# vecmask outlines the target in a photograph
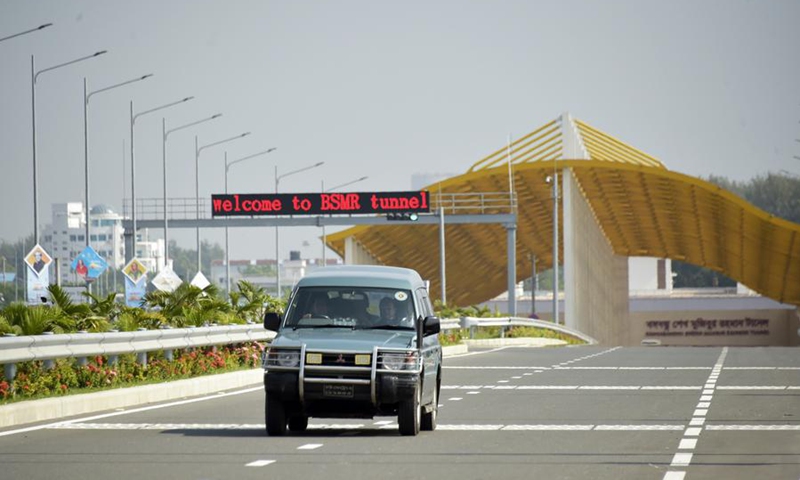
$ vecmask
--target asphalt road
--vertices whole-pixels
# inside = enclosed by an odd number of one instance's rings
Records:
[[[445,359],[438,430],[413,437],[400,437],[394,419],[354,420],[312,419],[307,433],[279,438],[266,437],[263,424],[263,391],[261,387],[152,406],[0,431],[0,479],[115,479],[170,478],[183,479],[310,478],[330,480],[361,478],[443,479],[530,478],[561,479],[800,479],[800,351],[796,348],[618,348],[582,347],[574,348],[510,348],[483,351]]]

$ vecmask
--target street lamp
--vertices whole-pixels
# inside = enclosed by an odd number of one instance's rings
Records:
[[[31,72],[32,126],[32,145],[33,167],[33,185],[34,207],[34,243],[39,244],[38,213],[38,168],[36,142],[36,82],[40,74],[96,57],[107,53],[106,49],[90,55],[78,58],[74,60],[36,71],[35,64],[35,56],[31,54]],[[41,27],[43,29],[46,25]]]
[[[90,246],[90,222],[89,217],[90,199],[89,164],[88,141],[88,112],[89,102],[92,96],[99,93],[104,92],[133,83],[141,81],[153,76],[153,74],[146,74],[146,75],[93,91],[88,93],[87,77],[84,77],[84,142],[85,194],[86,222],[85,230],[86,246]]]
[[[199,223],[200,216],[199,187],[199,157],[202,150],[243,138],[251,134],[251,132],[245,132],[238,135],[215,142],[207,144],[201,147],[198,147],[198,137],[195,135],[195,179],[196,201],[196,219]],[[197,271],[202,273],[201,262],[201,254],[200,231],[199,225],[196,227],[197,267]]]
[[[279,260],[279,231],[277,223],[275,227],[276,253],[276,276],[277,298],[281,297],[280,261]],[[278,176],[278,168],[276,164],[275,168],[275,194],[278,194],[279,180],[282,178],[318,167],[324,164],[324,161],[303,168],[288,172],[282,175]]]
[[[553,320],[555,324],[559,324],[558,301],[559,282],[558,265],[559,241],[558,232],[558,173],[554,172],[552,177],[548,176],[546,180],[549,184],[552,180],[553,186],[552,190],[553,208],[553,308]]]
[[[35,28],[31,29],[15,34],[1,38],[0,37],[0,42],[14,38],[20,36],[30,33],[38,31],[53,25],[52,23],[47,23]]]
[[[169,253],[168,224],[167,203],[167,193],[166,144],[169,134],[181,130],[209,121],[222,117],[222,113],[218,113],[209,117],[186,124],[169,130],[166,129],[166,120],[162,116],[162,157],[163,179],[163,197],[164,233],[165,255],[165,265],[168,265]]]
[[[225,153],[225,176],[224,174],[225,182],[225,188],[224,193],[228,195],[228,172],[231,166],[249,159],[270,153],[277,149],[274,147],[261,152],[260,152],[229,162],[227,158],[227,150]],[[230,260],[229,255],[229,233],[227,223],[225,229],[225,249],[226,281],[226,291],[229,296],[230,294],[230,271],[229,264]]]
[[[134,104],[132,100],[130,102],[130,129],[131,143],[130,147],[131,151],[131,183],[132,187],[131,192],[131,203],[132,233],[131,252],[126,252],[126,260],[136,257],[137,235],[136,215],[135,172],[135,154],[134,129],[136,118],[177,105],[187,102],[195,98],[193,95],[174,102],[169,103],[134,114]]]
[[[324,179],[321,183],[321,192],[329,192],[356,183],[366,180],[369,176],[363,176],[363,177],[341,184],[330,188],[326,190],[324,187]],[[324,223],[322,226],[322,266],[325,267],[326,265],[326,231]]]

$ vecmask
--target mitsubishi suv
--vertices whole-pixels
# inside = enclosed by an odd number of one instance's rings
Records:
[[[264,356],[265,414],[266,431],[271,436],[280,436],[289,431],[301,432],[307,428],[310,417],[333,418],[373,418],[377,416],[396,416],[400,435],[417,435],[420,430],[434,430],[436,426],[442,366],[442,350],[438,340],[440,321],[434,315],[425,283],[416,271],[404,268],[380,266],[339,266],[318,269],[300,280],[292,291],[284,316],[273,312],[265,314],[264,327],[277,333]]]

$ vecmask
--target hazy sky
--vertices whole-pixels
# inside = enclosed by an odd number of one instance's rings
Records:
[[[52,202],[83,201],[83,76],[94,90],[152,72],[152,79],[92,97],[90,111],[91,204],[107,203],[120,212],[123,193],[123,140],[129,143],[129,101],[138,112],[194,94],[195,100],[164,111],[169,129],[222,111],[223,118],[170,136],[168,145],[170,197],[194,197],[194,134],[203,145],[251,130],[251,137],[202,151],[199,188],[203,198],[223,190],[223,154],[226,147],[232,160],[275,146],[272,154],[235,166],[228,177],[231,192],[272,192],[275,164],[283,173],[325,160],[323,167],[281,179],[282,192],[309,192],[369,175],[352,190],[408,190],[413,173],[463,172],[481,157],[505,145],[507,137],[522,135],[566,112],[662,160],[670,169],[696,176],[718,174],[739,180],[782,170],[800,173],[800,94],[800,1],[639,1],[374,1],[18,1],[0,0],[0,38],[52,21],[53,27],[0,43],[0,238],[13,241],[33,232],[30,57],[35,54],[37,71],[106,48],[105,56],[42,74],[37,83],[37,124],[41,228],[50,222]],[[136,120],[137,197],[161,197],[161,112]],[[232,258],[274,257],[272,228],[232,230]],[[296,248],[306,256],[320,256],[319,228],[282,228],[281,256]],[[183,247],[194,248],[194,232],[170,231]],[[203,237],[222,243],[223,233],[206,230]]]

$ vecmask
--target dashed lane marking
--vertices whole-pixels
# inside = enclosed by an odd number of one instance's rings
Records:
[[[248,467],[262,467],[277,462],[274,460],[259,460],[248,463],[244,466]]]
[[[598,432],[627,431],[655,432],[662,431],[685,431],[685,436],[698,437],[703,429],[709,431],[800,431],[800,425],[795,424],[709,425],[701,426],[706,419],[698,419],[703,421],[697,426],[688,427],[684,424],[507,424],[439,424],[437,430],[457,431],[461,430],[478,431],[500,430],[505,431],[594,431]],[[264,430],[263,424],[211,424],[135,423],[66,423],[47,427],[51,429],[70,430],[237,430]],[[368,425],[360,423],[344,424],[335,424],[313,423],[308,425],[308,430],[349,430],[378,428],[383,429],[397,428],[396,421],[383,421]],[[310,450],[320,448],[324,444],[308,444],[298,447],[299,450]],[[682,439],[680,449],[693,448],[688,440],[696,442],[696,438],[691,439]]]
[[[297,448],[297,450],[312,450],[317,449],[323,446],[323,444],[306,444]]]

